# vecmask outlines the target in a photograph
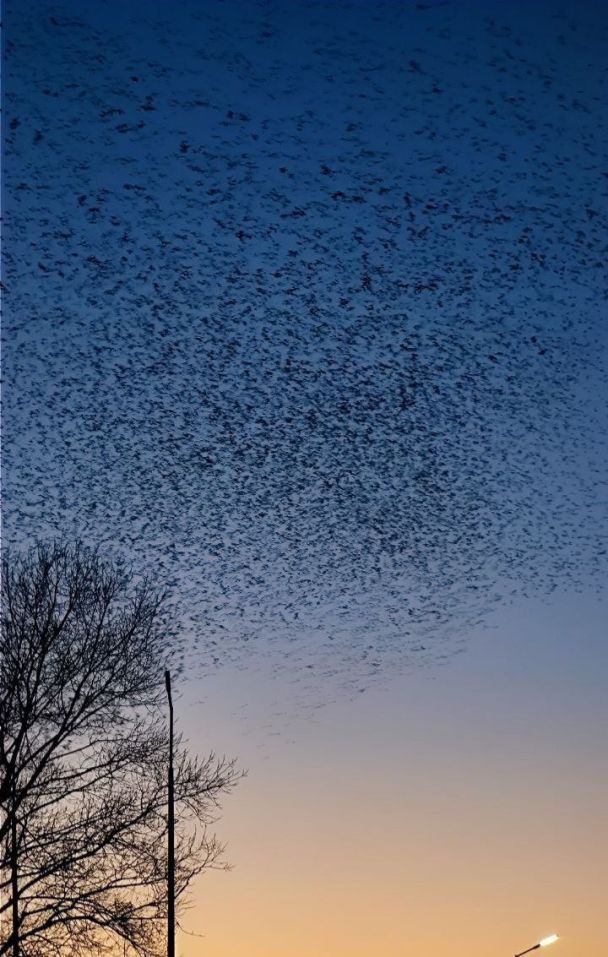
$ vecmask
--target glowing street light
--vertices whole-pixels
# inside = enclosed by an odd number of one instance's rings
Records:
[[[515,955],[515,957],[524,957],[522,956],[529,953],[532,951],[548,946],[558,940],[559,938],[557,934],[552,934],[542,939],[537,943],[531,947]]]

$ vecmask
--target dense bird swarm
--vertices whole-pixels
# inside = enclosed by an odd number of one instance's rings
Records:
[[[319,685],[329,679],[359,686],[392,668],[440,660],[457,650],[471,625],[511,597],[590,585],[606,570],[605,425],[606,337],[601,325],[607,242],[605,192],[608,174],[601,126],[607,100],[601,69],[608,18],[602,4],[250,2],[152,3],[9,0],[6,95],[7,183],[5,366],[5,540],[74,535],[127,554],[172,581],[190,619],[189,661],[248,661],[260,651]]]

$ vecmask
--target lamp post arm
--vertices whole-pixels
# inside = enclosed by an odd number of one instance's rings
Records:
[[[515,957],[524,957],[524,955],[529,953],[535,950],[540,948],[540,943],[538,943],[533,946],[515,955]]]

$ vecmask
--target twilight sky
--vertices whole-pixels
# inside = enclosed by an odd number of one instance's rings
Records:
[[[488,954],[511,953],[563,920],[574,930],[561,946],[564,957],[605,953],[608,940],[598,918],[606,787],[606,654],[602,638],[606,560],[606,213],[605,60],[608,8],[601,2],[337,2],[6,0],[5,160],[4,533],[6,541],[72,534],[131,556],[172,582],[186,621],[181,659],[193,679],[184,689],[184,721],[195,744],[238,752],[252,772],[223,823],[241,872],[203,880],[205,905],[194,912],[219,957]],[[184,956],[204,952],[204,941],[183,941]]]

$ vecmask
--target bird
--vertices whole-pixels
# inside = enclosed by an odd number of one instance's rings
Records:
[[[22,0],[12,13],[6,144],[4,537],[23,547],[37,537],[75,537],[125,556],[173,585],[191,671],[251,663],[257,654],[300,683],[303,699],[358,692],[398,670],[439,664],[506,601],[601,583],[606,571],[606,414],[600,397],[605,386],[607,342],[600,301],[605,282],[606,208],[596,199],[605,183],[601,66],[607,23],[601,8],[589,5],[572,20],[565,5],[544,19],[503,8],[467,19],[458,4],[434,3],[339,6],[295,2],[278,7],[269,26],[265,5],[181,3],[168,19],[153,6],[142,13],[114,0],[95,6],[64,0],[49,18],[36,0]],[[569,43],[582,51],[586,71],[570,70]]]

